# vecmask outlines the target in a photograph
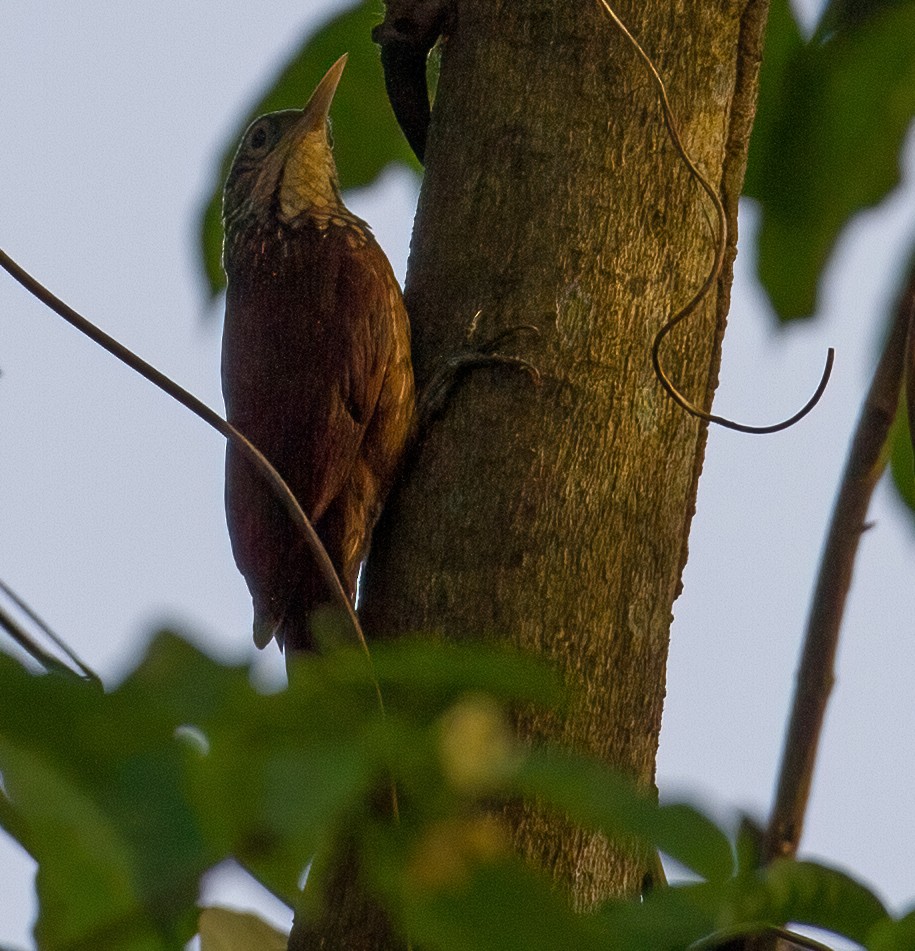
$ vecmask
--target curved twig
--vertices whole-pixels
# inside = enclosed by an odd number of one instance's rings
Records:
[[[770,434],[789,428],[806,416],[818,403],[824,392],[832,370],[835,354],[833,348],[829,348],[823,373],[819,384],[813,395],[800,410],[787,419],[775,424],[760,426],[742,424],[700,408],[682,394],[663,369],[660,358],[660,350],[665,337],[679,324],[694,313],[719,278],[724,266],[728,237],[727,219],[723,203],[715,190],[690,157],[682,142],[668,97],[665,84],[652,60],[606,0],[597,0],[636,52],[654,83],[661,103],[665,124],[676,151],[691,175],[712,202],[717,220],[717,240],[713,265],[704,282],[686,304],[673,314],[655,335],[651,351],[653,368],[657,378],[673,401],[693,417],[730,429],[749,434]]]
[[[318,535],[289,487],[268,459],[244,435],[196,397],[99,328],[56,296],[0,249],[0,266],[40,301],[81,332],[136,372],[188,409],[230,441],[258,470],[302,534],[326,583],[345,615],[360,646],[370,656],[368,645],[352,604]]]
[[[40,647],[10,614],[0,607],[0,629],[5,630],[11,639],[31,657],[41,665],[47,673],[55,673],[74,678],[80,678],[79,673]]]
[[[89,680],[101,686],[102,682],[99,676],[79,658],[79,657],[27,603],[0,578],[0,589],[13,604],[28,617],[37,628],[69,658],[79,671],[74,671],[64,665],[60,665],[70,674]],[[57,670],[59,662],[44,651],[20,628],[4,613],[0,622],[14,640],[36,660],[48,669]],[[52,667],[48,666],[49,657],[53,662]],[[14,624],[15,630],[11,629],[10,623]]]

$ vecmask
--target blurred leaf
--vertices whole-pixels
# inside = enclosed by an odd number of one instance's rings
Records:
[[[256,714],[236,729],[228,722],[210,732],[211,752],[199,762],[193,794],[205,833],[227,854],[234,855],[272,891],[292,906],[299,896],[299,882],[308,859],[316,850],[331,848],[340,832],[364,809],[363,801],[376,784],[380,760],[362,734],[344,736],[330,726],[325,740],[306,735],[297,741],[292,729],[280,734],[277,716],[257,716],[254,708],[242,712]],[[281,707],[292,713],[291,704],[281,704],[273,711],[281,716]],[[319,722],[324,722],[319,711],[314,712]]]
[[[608,946],[605,940],[600,940],[591,920],[574,912],[546,878],[513,859],[477,862],[474,867],[456,868],[456,877],[438,882],[417,881],[409,875],[410,862],[389,844],[376,839],[368,854],[373,863],[372,871],[376,889],[384,895],[404,930],[420,947],[453,951],[555,951],[559,948],[573,948],[577,951],[604,951]]]
[[[688,885],[653,890],[642,901],[627,901],[615,900],[605,903],[598,911],[596,916],[601,928],[614,939],[607,945],[615,951],[680,951],[714,933],[717,929],[718,904],[711,897],[720,894],[720,887]],[[702,900],[697,900],[700,895],[709,896]]]
[[[609,835],[633,836],[668,855],[709,880],[720,880],[732,875],[734,863],[732,848],[726,835],[697,810],[685,803],[660,806],[616,772],[597,762],[560,754],[535,752],[528,757],[515,781],[520,793],[566,814],[574,821],[588,828],[597,828]]]
[[[783,104],[791,100],[791,89],[787,87],[791,80],[791,65],[804,54],[804,42],[788,0],[771,0],[763,57],[760,69],[757,109],[750,142],[748,160],[743,190],[744,194],[764,203],[766,191],[774,186],[764,178],[768,150],[776,140]]]
[[[200,218],[201,257],[209,290],[213,296],[226,284],[221,262],[222,237],[221,206],[223,184],[243,132],[254,118],[265,113],[290,108],[302,108],[326,70],[344,51],[349,53],[347,66],[334,100],[332,110],[335,156],[343,190],[362,187],[372,183],[390,163],[400,163],[418,171],[419,166],[398,127],[386,95],[378,51],[371,39],[371,29],[380,22],[381,12],[379,0],[364,0],[326,22],[280,69],[264,94],[237,125],[225,146],[211,194]]]
[[[212,907],[202,909],[199,919],[200,951],[285,951],[288,943],[288,936],[274,928],[262,919],[254,914],[239,912],[224,908]]]
[[[555,951],[560,947],[599,951],[607,946],[590,933],[586,919],[573,913],[548,882],[517,863],[506,863],[481,867],[470,882],[462,887],[430,895],[426,901],[416,903],[408,920],[411,930],[424,944],[456,951],[505,951],[508,947],[528,951]]]
[[[108,695],[86,682],[30,674],[5,655],[0,662],[0,766],[9,798],[0,818],[38,862],[37,885],[40,909],[35,935],[40,948],[52,949],[85,942],[92,946],[131,948],[180,947],[194,933],[193,910],[200,874],[213,861],[182,794],[182,749],[174,738],[174,727],[155,701],[136,706],[118,693]]]
[[[774,925],[789,922],[817,927],[849,938],[863,945],[871,928],[887,917],[887,911],[877,897],[866,887],[843,872],[816,863],[778,860],[757,875],[738,880],[738,896],[730,911],[734,924],[759,922]]]
[[[199,877],[214,864],[233,854],[290,905],[298,902],[298,878],[308,857],[315,856],[310,881],[319,887],[337,865],[343,844],[359,848],[359,868],[406,932],[428,949],[551,951],[556,948],[676,951],[721,930],[733,934],[763,925],[797,920],[862,941],[872,934],[881,951],[905,947],[906,925],[887,926],[885,910],[871,891],[840,872],[808,863],[781,862],[734,877],[731,845],[721,831],[690,805],[658,805],[604,765],[563,753],[532,751],[518,759],[505,791],[524,794],[590,828],[652,844],[709,879],[706,883],[654,890],[643,901],[612,901],[591,915],[577,915],[546,877],[511,856],[510,836],[498,817],[479,807],[491,794],[444,780],[439,755],[444,725],[476,708],[465,698],[492,696],[487,715],[498,716],[498,704],[563,698],[555,677],[539,662],[490,647],[414,640],[378,645],[375,668],[390,709],[381,716],[371,667],[360,650],[303,658],[291,668],[289,689],[266,697],[251,688],[246,666],[223,667],[172,635],[159,635],[134,673],[109,694],[83,681],[32,674],[0,654],[0,762],[6,795],[0,795],[0,821],[38,860],[39,923],[35,933],[41,948],[114,947],[128,951],[180,950],[195,930]],[[200,917],[204,951],[283,947],[283,937],[251,916],[215,910]],[[398,822],[382,806],[392,777],[405,806]]]
[[[290,903],[298,896],[298,880],[312,850],[337,833],[349,810],[359,810],[380,766],[373,735],[380,714],[364,659],[362,680],[351,671],[346,687],[329,680],[317,657],[299,673],[294,689],[265,698],[249,686],[247,667],[222,667],[170,634],[156,638],[138,669],[109,695],[81,681],[30,674],[8,657],[0,656],[0,765],[7,794],[0,820],[38,861],[39,945],[47,950],[77,944],[131,948],[182,947],[194,933],[200,874],[229,855],[239,857]]]
[[[814,35],[814,41],[822,40],[839,31],[854,29],[886,8],[909,2],[909,0],[829,0],[822,13]]]
[[[598,911],[602,924],[616,939],[612,945],[615,951],[676,951],[701,941],[702,948],[717,947],[717,942],[759,932],[767,927],[781,927],[786,922],[814,926],[864,944],[866,935],[887,917],[885,909],[870,891],[841,872],[817,864],[779,860],[766,870],[712,883],[677,885],[651,892],[640,902],[610,902]]]
[[[364,809],[363,802],[383,772],[383,761],[376,734],[381,715],[365,656],[353,650],[340,660],[309,656],[294,668],[288,691],[262,697],[244,683],[213,716],[193,721],[204,733],[210,746],[206,755],[189,759],[189,793],[208,841],[222,854],[233,854],[270,889],[292,906],[297,901],[302,871],[313,852],[334,842],[340,831]],[[337,675],[343,670],[346,682]]]
[[[140,931],[141,945],[147,940],[148,923],[138,926],[134,920],[142,914],[142,901],[133,881],[131,849],[87,794],[39,755],[17,749],[0,739],[0,761],[3,767],[5,784],[17,803],[23,803],[20,814],[26,821],[20,828],[28,836],[22,841],[39,864],[36,883],[41,903],[41,914],[35,928],[36,939],[42,948],[61,948],[88,935],[116,935],[127,921],[131,931]]]
[[[853,29],[841,31],[825,42],[802,45],[785,0],[773,4],[761,83],[759,118],[752,138],[746,193],[760,202],[762,209],[758,265],[759,275],[782,319],[805,316],[815,311],[818,282],[837,238],[854,213],[880,202],[899,181],[899,152],[915,109],[915,4],[910,0],[884,6]]]
[[[754,873],[761,865],[764,843],[765,832],[755,819],[746,814],[740,816],[735,843],[736,870],[738,876]]]
[[[302,658],[291,668],[289,690],[263,697],[250,686],[247,667],[223,667],[177,637],[160,634],[134,672],[112,693],[70,678],[32,675],[9,657],[0,655],[0,764],[8,797],[0,796],[0,822],[39,862],[40,946],[52,949],[79,942],[102,944],[114,935],[120,947],[181,947],[193,933],[199,877],[208,868],[232,854],[289,904],[297,902],[301,873],[310,855],[328,855],[363,826],[375,794],[392,776],[416,802],[417,817],[457,808],[466,798],[443,782],[438,750],[441,714],[461,696],[491,694],[506,702],[561,701],[559,679],[541,663],[498,648],[411,641],[378,645],[376,668],[391,709],[387,718],[380,711],[372,666],[358,649]]]
[[[503,646],[480,644],[461,644],[419,636],[372,646],[373,667],[387,702],[415,708],[422,707],[436,716],[452,705],[457,698],[469,692],[487,693],[503,703],[531,703],[553,709],[561,708],[567,700],[560,676],[541,659]]]
[[[734,854],[726,835],[704,814],[688,803],[672,803],[658,806],[657,815],[652,821],[654,846],[709,881],[721,880],[734,872]]]
[[[915,909],[897,921],[884,920],[878,923],[872,930],[868,937],[866,944],[869,951],[911,951],[915,946]]]

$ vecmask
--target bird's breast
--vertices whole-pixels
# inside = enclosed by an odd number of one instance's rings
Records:
[[[321,407],[350,372],[354,346],[373,346],[367,341],[358,343],[371,328],[369,314],[378,311],[374,300],[379,277],[389,274],[389,267],[380,268],[376,255],[383,261],[383,254],[361,225],[338,215],[328,215],[291,226],[279,225],[254,227],[237,232],[227,241],[226,267],[228,278],[222,360],[223,389],[230,420],[262,425],[268,407],[274,412],[308,414],[311,407]]]

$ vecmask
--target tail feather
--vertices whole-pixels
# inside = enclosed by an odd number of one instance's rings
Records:
[[[276,638],[281,650],[283,646],[282,625],[282,621],[278,621],[271,617],[261,615],[255,610],[253,626],[253,636],[255,644],[258,649],[262,649],[266,647],[272,639]]]
[[[315,612],[325,607],[337,607],[336,598],[309,558],[307,563],[303,564],[299,579],[285,607],[282,618],[277,625],[273,635],[284,652],[316,651],[320,647],[313,622]]]

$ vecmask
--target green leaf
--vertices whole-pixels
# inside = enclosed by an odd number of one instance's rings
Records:
[[[424,948],[454,951],[555,951],[559,948],[602,951],[608,947],[591,920],[574,912],[546,878],[516,860],[483,861],[464,869],[457,869],[454,879],[436,885],[424,884],[411,880],[409,865],[403,861],[386,863],[377,861],[387,850],[377,838],[367,858],[372,864],[373,879],[381,894],[387,894],[387,905],[395,909],[403,931]]]
[[[804,43],[799,28],[790,8],[789,0],[771,0],[765,42],[763,59],[760,70],[757,110],[750,141],[748,161],[743,190],[744,194],[764,203],[767,191],[773,185],[765,180],[767,152],[778,135],[778,125],[783,104],[791,98],[790,89],[786,88],[791,79],[790,66],[804,53]]]
[[[271,696],[260,696],[246,683],[225,698],[222,706],[196,721],[209,743],[206,755],[188,757],[188,793],[207,839],[219,853],[237,856],[268,888],[292,905],[297,900],[302,872],[312,852],[334,842],[342,827],[356,820],[365,798],[383,773],[383,762],[373,735],[381,716],[365,659],[354,656],[348,668],[349,680],[344,684],[335,674],[330,659],[307,657],[293,671],[289,689]]]
[[[310,856],[317,850],[331,848],[342,829],[355,823],[367,796],[377,783],[378,758],[360,737],[335,737],[332,728],[323,743],[308,735],[296,744],[291,736],[276,736],[276,718],[254,716],[246,728],[214,730],[209,754],[199,762],[192,794],[209,840],[220,843],[222,852],[234,855],[272,891],[292,906],[298,899],[300,878]],[[267,734],[260,735],[259,728],[266,728]]]
[[[863,885],[844,873],[816,863],[778,860],[757,875],[738,880],[738,895],[730,910],[731,923],[737,925],[756,922],[774,925],[789,922],[813,926],[844,936],[863,944],[872,928],[887,917],[887,911],[878,898]]]
[[[758,124],[753,137],[746,191],[763,206],[757,270],[777,312],[784,320],[804,316],[815,311],[818,282],[841,230],[855,213],[878,203],[899,183],[899,152],[915,109],[915,5],[910,1],[886,6],[852,29],[841,31],[825,42],[801,45],[782,0],[774,6],[769,39],[774,55],[763,71]]]
[[[43,948],[62,948],[89,935],[117,934],[120,926],[130,921],[132,931],[142,903],[134,878],[130,848],[89,796],[62,771],[39,754],[19,749],[0,739],[0,756],[5,782],[21,820],[22,841],[39,864],[36,882],[42,910],[35,928],[36,941]]]
[[[343,841],[360,848],[360,867],[402,927],[425,947],[467,949],[680,949],[722,928],[733,933],[763,924],[797,920],[861,940],[871,934],[881,951],[906,946],[904,925],[893,932],[878,898],[847,875],[808,863],[783,862],[733,878],[731,846],[722,832],[690,805],[659,806],[604,765],[563,753],[529,752],[506,791],[524,794],[588,827],[643,840],[709,878],[706,883],[653,891],[641,902],[611,902],[592,915],[576,915],[546,879],[511,857],[508,835],[494,817],[479,811],[476,797],[442,780],[436,760],[443,713],[457,698],[492,694],[509,703],[561,696],[554,676],[536,661],[489,647],[414,641],[378,645],[376,668],[385,696],[395,700],[386,718],[380,712],[371,668],[358,650],[304,659],[292,666],[289,690],[264,697],[251,687],[247,667],[223,667],[171,634],[156,638],[137,670],[110,694],[82,681],[32,674],[0,654],[0,762],[6,794],[0,796],[0,821],[37,859],[40,914],[36,935],[41,948],[116,947],[133,951],[181,948],[194,931],[199,877],[211,865],[234,854],[291,904],[298,898],[298,876],[309,855],[316,855],[312,877],[319,886],[336,864]],[[406,805],[398,824],[378,805],[392,776]],[[218,918],[214,940],[248,933]]]
[[[462,888],[439,893],[413,908],[409,923],[419,938],[435,946],[462,951],[503,951],[509,947],[530,951],[554,951],[561,947],[597,951],[607,946],[589,931],[586,920],[574,914],[545,880],[516,863],[507,862],[494,866],[484,866],[478,869],[471,882]]]
[[[657,951],[675,951],[699,941],[703,947],[717,947],[719,941],[758,932],[768,927],[781,927],[787,922],[817,927],[864,944],[866,935],[886,920],[886,912],[879,900],[865,887],[839,871],[811,863],[779,860],[766,870],[712,883],[677,885],[649,893],[640,903],[610,902],[597,912],[602,924],[617,939],[612,946],[619,951],[640,951],[649,947]]]
[[[527,759],[516,779],[518,791],[566,814],[573,820],[589,828],[597,828],[609,835],[634,836],[651,846],[660,850],[709,880],[720,880],[732,875],[734,862],[731,845],[725,834],[698,810],[686,804],[659,805],[618,773],[597,762],[562,754],[533,752]]]
[[[422,708],[429,717],[436,716],[453,703],[457,697],[470,692],[485,693],[504,703],[531,703],[553,709],[561,709],[567,698],[560,676],[541,659],[502,646],[481,644],[459,644],[422,637],[401,639],[396,642],[376,645],[372,648],[373,667],[387,703],[416,710]]]
[[[247,667],[223,667],[173,635],[158,636],[137,669],[114,691],[106,694],[91,684],[59,677],[32,675],[11,659],[0,655],[0,763],[8,796],[0,798],[0,821],[39,861],[40,945],[51,949],[81,942],[98,945],[116,939],[119,947],[180,947],[192,935],[200,874],[229,855],[234,855],[291,905],[298,899],[301,871],[312,854],[329,855],[364,822],[371,796],[394,774],[412,796],[452,805],[461,798],[428,779],[438,768],[438,717],[457,695],[488,689],[509,700],[559,699],[558,678],[539,663],[500,649],[411,642],[378,648],[378,668],[394,711],[385,719],[379,707],[372,668],[361,651],[341,651],[327,658],[309,657],[292,666],[289,690],[263,697],[250,686]]]
[[[868,936],[866,946],[871,951],[910,951],[915,945],[915,909],[897,921],[884,920],[875,925]]]
[[[180,947],[194,933],[194,906],[200,874],[212,861],[182,794],[182,752],[174,737],[174,726],[161,716],[154,701],[139,707],[124,703],[121,695],[106,695],[89,683],[57,677],[32,675],[4,655],[0,660],[0,766],[8,796],[0,820],[38,862],[37,886],[40,908],[35,937],[40,947],[50,949],[79,944],[136,948]]]
[[[755,872],[762,865],[762,855],[765,832],[753,817],[744,814],[740,817],[735,844],[736,872],[738,877]]]
[[[732,847],[724,832],[715,825],[707,816],[690,804],[684,803],[671,803],[660,806],[651,822],[653,829],[653,844],[661,851],[710,881],[721,880],[734,871],[734,857]]]
[[[301,872],[312,851],[335,837],[348,816],[358,812],[382,769],[373,736],[381,716],[364,660],[362,680],[351,672],[346,685],[328,676],[327,664],[316,658],[299,670],[292,689],[264,698],[251,687],[246,667],[223,667],[169,634],[155,640],[139,667],[117,690],[107,694],[85,682],[30,674],[8,657],[0,656],[0,765],[8,795],[0,812],[0,821],[38,861],[39,945],[50,949],[77,944],[131,948],[182,947],[194,931],[200,874],[230,854],[249,865],[277,893],[294,902]]]
[[[864,22],[888,7],[909,2],[911,0],[831,0],[823,10],[814,35],[814,40],[830,37],[833,33],[856,28]]]
[[[224,148],[210,196],[200,217],[201,258],[210,293],[214,295],[226,284],[221,261],[222,236],[221,209],[223,183],[243,132],[256,116],[282,109],[302,108],[325,71],[344,52],[349,52],[349,59],[332,107],[335,157],[343,190],[362,187],[372,183],[389,164],[399,163],[418,171],[420,167],[400,131],[387,98],[377,49],[371,39],[371,31],[380,20],[379,0],[364,0],[326,22],[278,71],[265,92],[241,120]]]
[[[689,885],[668,887],[652,891],[641,901],[625,901],[615,900],[605,903],[598,911],[596,917],[600,927],[613,940],[606,943],[614,951],[642,951],[649,948],[653,951],[680,951],[716,932],[716,915],[718,908],[713,896],[720,894],[721,887]]]

